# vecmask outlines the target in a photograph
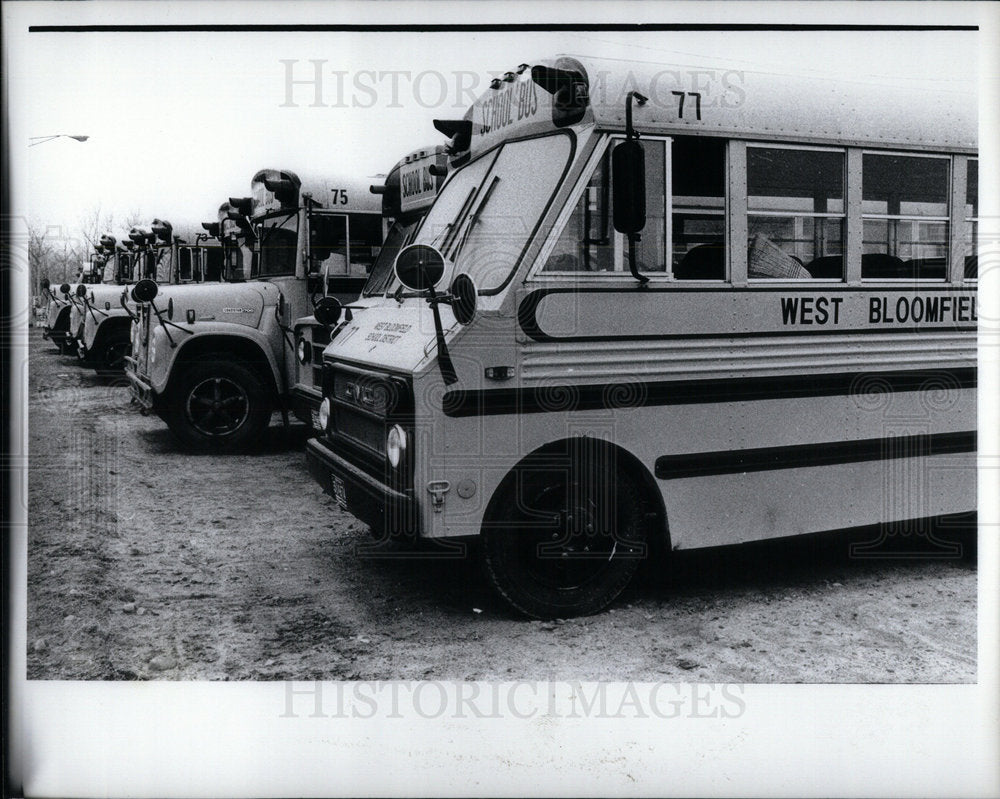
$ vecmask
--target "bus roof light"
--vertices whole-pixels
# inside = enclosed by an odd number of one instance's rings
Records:
[[[152,231],[156,238],[168,243],[171,240],[172,226],[168,221],[162,220],[157,218],[152,221],[151,226]]]
[[[449,152],[453,154],[462,153],[469,149],[471,143],[472,129],[472,119],[463,119],[461,120],[434,120],[433,124],[437,130],[450,138]]]
[[[500,78],[495,78],[491,80],[489,85],[491,89],[496,90],[500,88],[502,82]]]
[[[563,127],[577,123],[581,120],[589,103],[589,90],[587,77],[584,73],[575,69],[571,70],[538,65],[531,67],[531,79],[544,90],[553,96],[552,107],[553,123],[558,127]]]
[[[517,77],[515,73],[511,71],[504,72],[503,81],[506,82],[513,82]]]
[[[237,217],[232,216],[232,211],[229,212],[229,219],[237,218],[239,215],[248,216],[252,213],[253,201],[251,197],[236,198],[230,197],[229,202],[233,209],[236,213]]]

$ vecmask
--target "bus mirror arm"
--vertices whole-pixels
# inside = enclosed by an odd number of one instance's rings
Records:
[[[440,302],[445,301],[446,295],[436,295],[433,285],[429,283],[426,300],[431,305],[434,323],[439,365],[442,377],[446,385],[451,385],[458,381],[457,375],[445,339],[439,309]]]
[[[138,318],[134,315],[128,307],[127,302],[127,288],[122,291],[120,298],[120,305],[126,312],[130,318],[132,322],[137,322]]]
[[[167,327],[169,325],[187,334],[194,335],[194,331],[185,328],[162,317],[161,313],[155,304],[155,300],[148,301],[151,308],[164,330],[170,343],[172,349],[177,347],[177,343],[173,339]]]
[[[613,201],[614,228],[627,236],[629,245],[628,253],[629,271],[642,288],[647,285],[649,278],[639,273],[637,266],[636,245],[646,221],[646,199],[644,150],[639,142],[639,134],[635,131],[632,120],[633,99],[641,106],[647,101],[646,97],[632,90],[626,97],[626,139],[615,147],[612,153]]]

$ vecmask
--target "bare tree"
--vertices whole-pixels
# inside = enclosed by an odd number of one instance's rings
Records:
[[[41,293],[41,284],[43,279],[49,276],[52,260],[53,244],[51,240],[47,240],[47,228],[43,225],[36,221],[29,221],[27,225],[28,231],[28,256],[30,285],[33,293],[37,295]]]
[[[100,238],[104,234],[112,230],[114,223],[114,217],[112,212],[103,213],[101,206],[97,204],[81,216],[79,220],[79,226],[89,258]]]

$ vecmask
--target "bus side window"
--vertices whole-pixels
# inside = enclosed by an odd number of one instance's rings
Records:
[[[179,280],[190,281],[193,275],[192,260],[192,254],[190,248],[180,248],[179,253]]]
[[[969,159],[967,163],[966,205],[965,217],[966,227],[964,240],[965,244],[965,253],[964,276],[967,280],[978,280],[978,159]]]
[[[342,215],[312,214],[309,218],[310,255],[309,272],[313,274],[320,273],[328,266],[328,274],[332,275],[343,276],[348,274],[347,245],[347,218]]]
[[[382,223],[381,216],[376,214],[353,215],[350,220],[350,272],[353,277],[367,277],[378,254],[382,241]]]
[[[861,269],[861,278],[945,279],[947,273],[949,162],[947,158],[902,155],[863,153],[862,178],[863,251]]]
[[[612,223],[613,213],[611,191],[611,152],[618,140],[614,140],[603,155],[573,211],[544,267],[545,272],[613,272],[616,267],[616,248],[621,249],[623,238],[615,233]],[[646,222],[637,245],[637,261],[639,269],[644,272],[665,271],[665,250],[666,230],[665,207],[665,142],[661,140],[640,140],[645,152],[646,170]],[[623,258],[618,257],[619,271],[626,270]]]
[[[844,190],[845,154],[841,151],[750,146],[747,150],[747,193],[749,248],[748,276],[752,278],[771,278],[792,279],[828,278],[843,279],[845,213]]]
[[[223,263],[223,255],[221,247],[210,247],[203,250],[204,258],[204,272],[203,277],[206,282],[220,281],[222,279]]]
[[[724,280],[726,275],[725,222],[726,147],[726,140],[719,138],[681,136],[673,139],[671,165],[672,216],[672,269],[674,278],[680,280],[695,279]]]

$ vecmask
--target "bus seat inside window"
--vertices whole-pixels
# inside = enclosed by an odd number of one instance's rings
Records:
[[[862,170],[862,195],[863,233],[862,278],[915,279],[945,279],[947,273],[949,166],[948,159],[905,155],[864,153]]]
[[[747,150],[748,274],[751,278],[793,279],[844,278],[845,179],[845,157],[842,151],[750,146]]]
[[[725,139],[681,136],[673,139],[671,165],[672,214],[672,269],[674,278],[680,280],[723,280],[726,274],[725,239],[725,184],[726,180]]]

